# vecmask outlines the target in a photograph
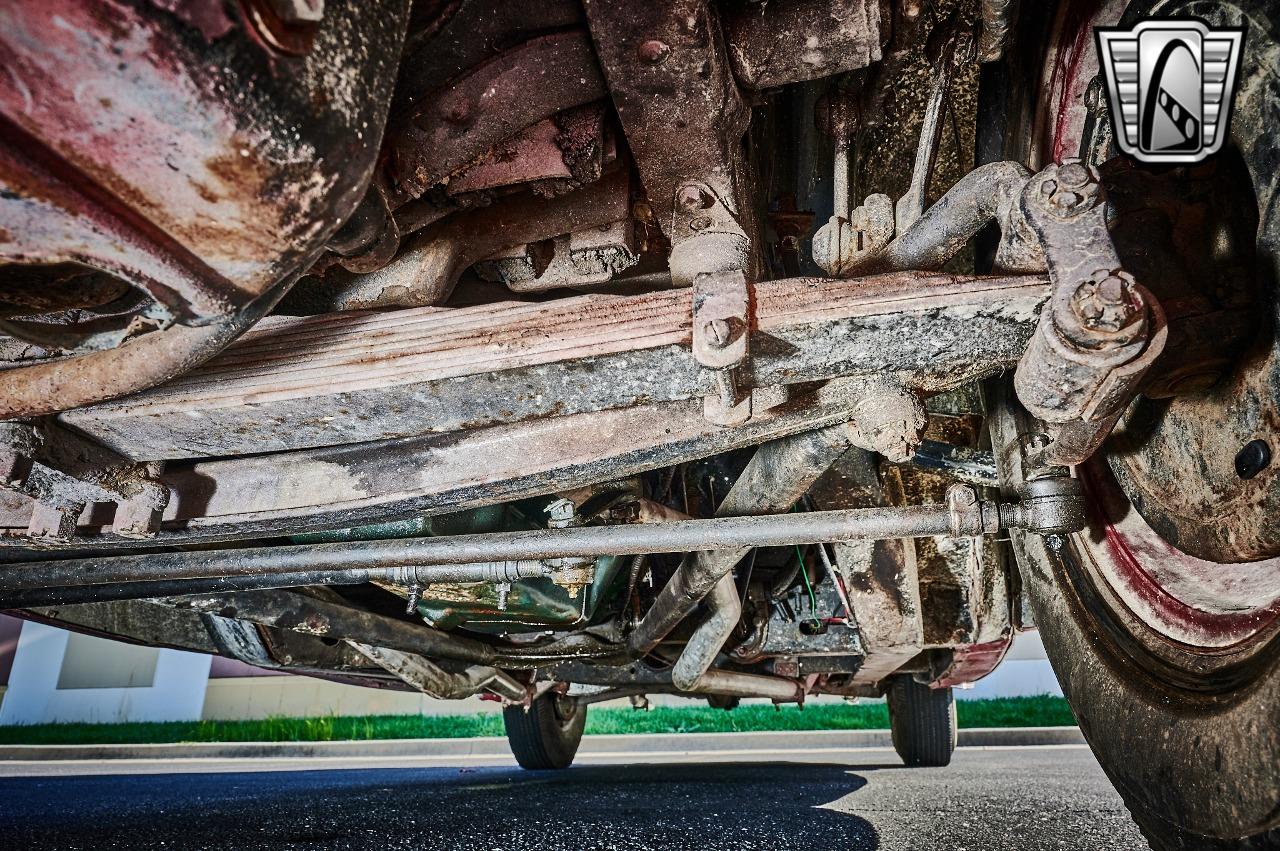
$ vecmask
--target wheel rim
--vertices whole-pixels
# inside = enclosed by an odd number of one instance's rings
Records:
[[[557,727],[564,733],[570,732],[585,708],[568,696],[556,694],[552,699],[552,710]]]
[[[1160,489],[1176,488],[1197,470],[1179,471],[1179,476],[1145,477],[1140,463],[1135,474],[1132,446],[1125,447],[1123,423],[1116,439],[1078,471],[1091,505],[1092,527],[1071,539],[1075,567],[1100,591],[1132,652],[1154,657],[1155,666],[1180,684],[1201,688],[1209,678],[1230,682],[1257,657],[1269,654],[1280,628],[1280,558],[1276,554],[1276,512],[1271,504],[1280,498],[1280,481],[1271,468],[1238,499],[1246,506],[1253,504],[1268,525],[1241,546],[1221,524],[1231,522],[1232,504],[1224,496],[1221,513],[1228,519],[1212,518],[1210,512],[1160,513]],[[1090,153],[1089,110],[1085,103],[1097,67],[1090,34],[1094,25],[1129,23],[1151,14],[1193,14],[1211,23],[1248,23],[1254,30],[1265,29],[1235,3],[1175,2],[1096,2],[1071,5],[1059,16],[1041,91],[1041,113],[1035,121],[1037,149],[1056,159]],[[1280,233],[1270,181],[1257,159],[1262,127],[1240,127],[1250,119],[1237,114],[1235,130],[1249,139],[1242,143],[1260,213],[1255,235],[1260,256],[1274,256]],[[1264,370],[1260,384],[1265,395],[1253,399],[1255,418],[1241,425],[1242,434],[1263,428],[1269,438],[1275,427],[1275,351],[1267,351],[1253,367]],[[1280,89],[1271,73],[1259,74],[1253,84],[1265,88],[1266,103]],[[1162,411],[1190,408],[1189,422],[1195,422],[1194,403],[1171,401]],[[1219,383],[1227,388],[1247,387],[1237,372]],[[1203,517],[1202,536],[1187,534],[1188,527]],[[1213,498],[1225,493],[1219,482],[1205,491]]]

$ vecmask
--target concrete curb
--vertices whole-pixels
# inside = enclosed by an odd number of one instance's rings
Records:
[[[475,756],[507,757],[510,753],[505,737],[487,737],[466,739],[417,739],[315,742],[200,743],[106,745],[0,745],[0,762],[141,759],[240,759],[332,757],[344,758]],[[676,750],[692,753],[725,751],[776,750],[842,750],[892,747],[889,730],[837,730],[728,733],[596,735],[585,737],[578,753],[631,753],[638,754]],[[1078,727],[967,728],[958,732],[959,747],[993,747],[1065,745],[1085,744]]]

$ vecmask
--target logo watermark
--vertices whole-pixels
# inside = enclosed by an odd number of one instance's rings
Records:
[[[1244,32],[1239,28],[1211,29],[1199,20],[1146,20],[1129,29],[1099,27],[1095,29],[1100,61],[1107,85],[1115,140],[1121,151],[1143,162],[1161,164],[1196,163],[1217,152],[1225,142]]]

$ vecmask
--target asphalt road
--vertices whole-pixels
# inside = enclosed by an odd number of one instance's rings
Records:
[[[947,851],[1147,848],[1090,753],[1082,746],[961,749],[946,769],[904,769],[891,751],[877,749],[806,755],[784,762],[728,761],[697,765],[675,756],[638,764],[589,764],[561,772],[526,772],[499,764],[417,768],[394,758],[372,768],[369,761],[327,761],[324,769],[235,771],[224,765],[203,773],[197,765],[130,767],[127,773],[86,775],[66,766],[0,779],[0,847],[29,849],[166,848],[282,851],[286,849],[807,849]]]

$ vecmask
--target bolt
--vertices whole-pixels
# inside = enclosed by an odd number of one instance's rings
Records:
[[[1071,299],[1072,309],[1085,327],[1091,330],[1115,333],[1127,327],[1142,316],[1145,305],[1132,276],[1121,269],[1108,272],[1100,272],[1077,288]]]
[[[708,216],[700,216],[691,220],[689,223],[690,228],[697,231],[704,230],[712,226],[713,222],[712,218]]]
[[[714,202],[713,196],[699,185],[695,184],[687,184],[679,189],[677,195],[677,203],[685,209],[690,211],[710,208]]]
[[[1264,440],[1256,439],[1244,445],[1235,457],[1235,469],[1239,478],[1246,480],[1253,479],[1269,465],[1271,460],[1271,451],[1268,444]]]
[[[703,330],[707,337],[710,344],[718,348],[722,348],[729,344],[732,334],[732,329],[728,322],[724,319],[716,319],[705,322],[703,326]]]
[[[652,38],[641,43],[637,49],[638,58],[646,64],[655,65],[662,63],[670,53],[671,49],[665,42]]]
[[[1054,193],[1049,202],[1055,213],[1063,217],[1070,215],[1080,208],[1084,200],[1083,196],[1073,191],[1061,189]]]
[[[1062,218],[1067,218],[1079,212],[1090,209],[1096,205],[1100,188],[1095,172],[1076,158],[1066,161],[1054,171],[1054,176],[1046,178],[1039,186],[1041,194],[1047,198],[1050,209],[1054,214]]]
[[[950,485],[946,493],[950,530],[952,537],[970,537],[982,534],[985,529],[976,491],[972,486],[960,483]]]
[[[544,512],[549,516],[548,526],[554,528],[562,528],[573,525],[576,519],[576,505],[569,499],[559,499],[547,506]]]
[[[1059,182],[1065,187],[1071,189],[1083,189],[1091,182],[1091,176],[1088,169],[1077,159],[1065,160],[1058,172]]]

